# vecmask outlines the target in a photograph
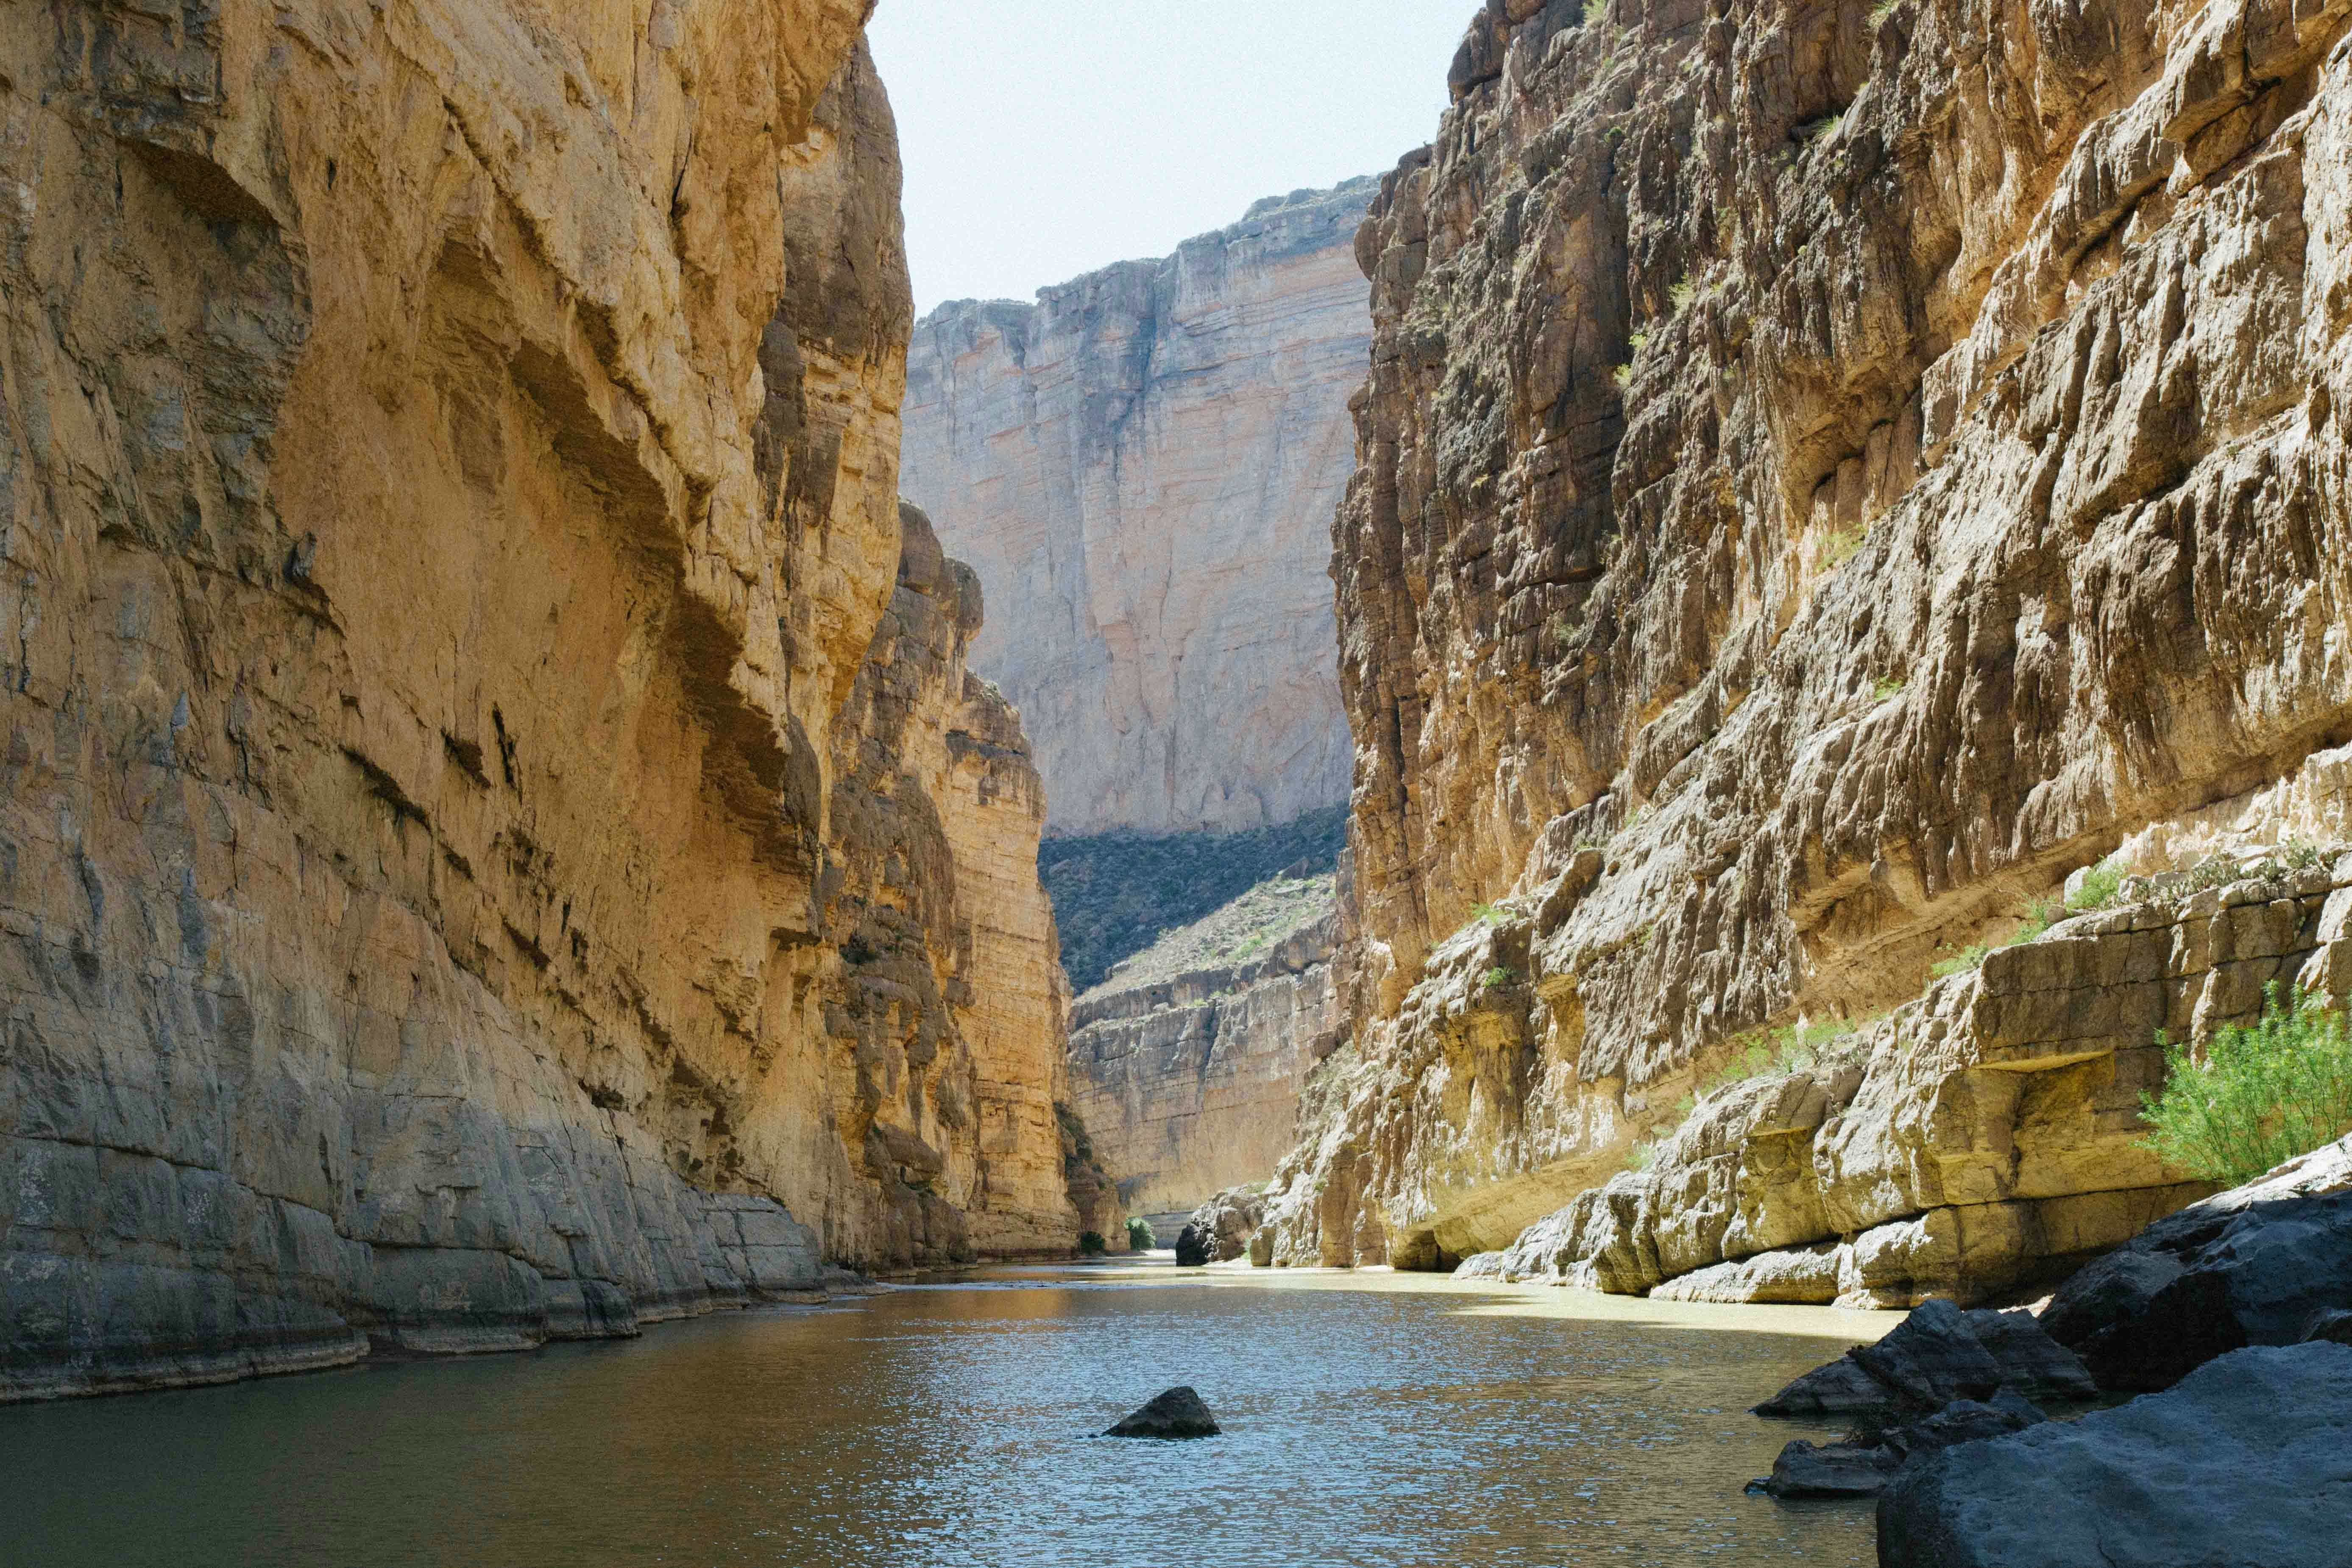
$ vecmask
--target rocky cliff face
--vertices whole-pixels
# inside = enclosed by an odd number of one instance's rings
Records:
[[[1128,1211],[1144,1215],[1170,1243],[1185,1215],[1223,1189],[1265,1181],[1290,1149],[1307,1074],[1337,1047],[1337,994],[1331,963],[1338,926],[1325,879],[1295,885],[1313,891],[1284,930],[1250,942],[1248,955],[1182,965],[1138,965],[1076,1001],[1071,1011],[1068,1053],[1072,1101],[1114,1172]]]
[[[2352,464],[2343,429],[2352,298],[2352,8],[2325,0],[2016,6],[1964,0],[1710,6],[1698,0],[1489,0],[1465,43],[1439,141],[1386,179],[1358,246],[1375,287],[1373,374],[1358,405],[1360,467],[1336,525],[1344,689],[1358,747],[1347,1014],[1354,1034],[1274,1207],[1276,1257],[1433,1265],[1493,1247],[1611,1175],[1636,1137],[1673,1131],[1679,1100],[1762,1026],[1866,1016],[1920,994],[1931,960],[2010,931],[2022,904],[2119,847],[2185,835],[2250,792],[2324,796],[2305,760],[2352,735]],[[1870,1036],[1869,1075],[1914,1074],[1888,1112],[1913,1147],[1857,1207],[1790,1230],[1848,1244],[1883,1226],[1918,1226],[1935,1267],[1831,1260],[1892,1300],[1967,1267],[1973,1226],[2072,1198],[2159,1205],[2170,1173],[2123,1160],[2014,1161],[2035,1108],[2127,1130],[2139,1040],[2181,1004],[2204,940],[2102,930],[2004,959]],[[1840,1190],[1839,1144],[1816,1139],[1857,1068],[1762,1115],[1802,1191]],[[2315,938],[2301,887],[2262,956],[2273,970]],[[1977,1258],[1993,1272],[2074,1245],[2055,1232]],[[1777,1246],[1681,1236],[1685,1267]],[[2105,1024],[2052,1010],[2053,989],[2105,997]],[[1671,1204],[1715,1224],[1739,1206],[1698,1195]],[[2279,836],[2259,813],[2231,817],[2255,845]],[[1982,1091],[1947,1118],[1952,1084]]]
[[[1361,381],[1370,331],[1364,284],[1349,243],[1375,187],[1370,181],[1263,202],[1238,226],[1188,242],[1168,259],[1126,263],[1041,292],[1037,304],[963,301],[940,308],[918,327],[908,365],[904,489],[933,514],[947,546],[973,563],[1003,611],[975,643],[973,661],[1019,708],[1051,788],[1050,829],[1064,834],[1255,827],[1346,799],[1350,754],[1335,679],[1327,523],[1353,465],[1346,403]]]
[[[0,799],[0,978],[11,1020],[0,1062],[0,1397],[204,1380],[346,1360],[374,1343],[423,1351],[504,1349],[816,1286],[819,1258],[873,1264],[1069,1243],[1049,1041],[1057,1028],[1050,921],[1031,870],[1043,807],[1011,713],[961,671],[978,597],[897,509],[897,424],[908,321],[889,112],[857,42],[863,0],[731,0],[688,5],[70,1],[0,17],[0,144],[7,169],[0,459],[7,759]]]

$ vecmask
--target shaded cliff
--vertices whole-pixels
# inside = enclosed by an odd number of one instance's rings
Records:
[[[510,1348],[818,1286],[820,1258],[864,1264],[1066,1247],[1076,1227],[1060,1159],[1051,921],[1031,873],[1043,804],[1011,713],[961,669],[978,598],[898,512],[897,421],[908,320],[889,110],[859,45],[860,0],[734,0],[635,14],[455,0],[367,9],[318,0],[147,5],[75,0],[0,18],[0,148],[22,198],[7,205],[0,407],[7,757],[0,813],[0,980],[12,1022],[0,1064],[0,1398],[213,1379],[401,1350]]]
[[[2209,1027],[2259,1004],[2245,981],[2313,962],[2326,889],[2298,884],[2257,950],[2231,951],[2212,910],[2148,911],[2147,930],[2064,928],[1851,1040],[1853,1070],[1713,1125],[1682,1107],[1769,1026],[1853,1026],[1920,994],[1930,965],[2018,929],[2026,906],[2124,844],[2230,816],[2239,850],[2281,840],[2257,793],[2326,795],[2305,759],[2352,736],[2345,331],[2352,321],[2352,64],[2344,5],[1761,4],[1489,0],[1465,42],[1439,140],[1386,178],[1358,245],[1375,289],[1373,372],[1357,405],[1360,465],[1335,529],[1344,689],[1358,750],[1345,1009],[1352,1037],[1272,1206],[1277,1258],[1433,1266],[1496,1247],[1619,1170],[1638,1137],[1660,1137],[1688,1189],[1629,1175],[1548,1224],[1563,1268],[1652,1247],[1628,1289],[1661,1279],[1671,1229],[1689,1269],[1789,1243],[1725,1230],[1730,1187],[1771,1163],[1743,1128],[1762,1127],[1791,1187],[1837,1210],[1788,1240],[1911,1226],[1917,1245],[1853,1269],[1847,1293],[1898,1300],[1941,1283],[1978,1290],[2097,1244],[2187,1193],[2147,1159],[2120,1157],[2159,1023]],[[1870,1083],[1885,1088],[1886,1181],[1853,1178],[1837,1151],[1871,1143]],[[2050,1205],[2077,1201],[2098,1223],[2071,1227]]]
[[[1326,525],[1353,464],[1346,403],[1361,380],[1370,325],[1349,242],[1375,184],[1361,179],[1334,190],[1265,200],[1237,226],[1188,241],[1167,259],[1124,263],[1040,292],[1037,303],[960,301],[940,307],[917,327],[908,374],[904,487],[1006,607],[975,644],[974,662],[1019,708],[1051,788],[1050,826],[1055,834],[1254,828],[1346,799],[1350,753],[1336,682]]]

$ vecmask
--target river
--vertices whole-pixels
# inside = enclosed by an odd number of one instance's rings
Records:
[[[1740,1490],[1801,1428],[1745,1413],[1790,1377],[1894,1325],[1894,1316],[1800,1309],[1697,1307],[1379,1272],[1180,1271],[1156,1263],[988,1270],[824,1307],[727,1314],[651,1329],[640,1339],[454,1363],[394,1363],[228,1386],[0,1410],[0,1563],[51,1568],[302,1564],[302,1568],[772,1563],[914,1568],[1081,1564],[1149,1568],[1291,1568],[1295,1565],[1867,1564],[1874,1554],[1867,1506],[1787,1507]],[[1091,1436],[1163,1387],[1196,1385],[1227,1431],[1188,1444]]]

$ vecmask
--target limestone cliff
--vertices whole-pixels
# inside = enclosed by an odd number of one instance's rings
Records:
[[[932,513],[948,547],[974,564],[1002,610],[975,644],[973,661],[1019,708],[1050,786],[1050,829],[1057,834],[1255,827],[1346,799],[1350,755],[1335,677],[1327,521],[1353,466],[1346,403],[1361,380],[1370,331],[1365,287],[1349,244],[1375,186],[1362,179],[1334,190],[1261,202],[1240,225],[1189,241],[1165,260],[1129,262],[1041,291],[1036,304],[962,301],[941,307],[917,327],[908,374],[904,489]]]
[[[1076,1225],[1059,1159],[1051,924],[1031,871],[1043,806],[1011,713],[961,671],[978,598],[897,510],[897,431],[908,318],[889,111],[857,41],[866,0],[531,5],[517,0],[71,0],[0,13],[0,510],[6,763],[1,781],[0,1398],[214,1379],[350,1359],[372,1344],[430,1351],[510,1348],[818,1285],[820,1258],[865,1264],[1067,1246]]]
[[[1265,1181],[1292,1145],[1302,1089],[1310,1071],[1337,1047],[1337,994],[1331,963],[1337,934],[1331,876],[1273,879],[1193,926],[1171,933],[1073,1004],[1068,1052],[1072,1102],[1116,1173],[1127,1209],[1148,1217],[1167,1243],[1191,1211],[1223,1189]]]
[[[1336,526],[1344,689],[1358,748],[1344,1051],[1272,1208],[1277,1258],[1433,1266],[1496,1247],[1618,1170],[1637,1136],[1675,1134],[1683,1100],[1762,1026],[1868,1017],[1920,994],[1932,962],[2010,932],[2024,905],[2130,839],[2144,844],[2267,786],[2314,794],[2305,758],[2352,737],[2352,462],[2344,436],[2352,316],[2352,9],[2338,0],[2094,0],[2074,6],[1869,0],[1489,0],[1470,29],[1438,142],[1387,177],[1358,243],[1375,290],[1373,373],[1357,405],[1360,465]],[[2251,1005],[2244,976],[2305,965],[2333,894],[2299,882],[2222,909],[2158,909],[2014,950],[1854,1038],[1853,1067],[1687,1125],[1662,1151],[1688,1190],[1627,1176],[1550,1222],[1563,1268],[1621,1256],[1638,1284],[1819,1237],[1853,1292],[1894,1300],[2111,1242],[2128,1216],[2181,1200],[2170,1173],[2118,1154],[2158,1023],[2214,1023]],[[1732,1230],[1733,1187],[1769,1167],[1762,1130],[1791,1193],[1846,1208]],[[1908,1225],[1917,1246],[1857,1253],[1863,1236]],[[2241,847],[2279,837],[2255,812]]]

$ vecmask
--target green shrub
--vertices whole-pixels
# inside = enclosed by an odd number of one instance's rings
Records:
[[[1874,700],[1884,702],[1903,694],[1906,685],[1904,680],[1889,678],[1883,678],[1876,681],[1874,689]]]
[[[1106,1240],[1099,1232],[1089,1230],[1081,1233],[1078,1238],[1078,1250],[1084,1256],[1091,1257],[1104,1254],[1108,1250]]]
[[[2119,896],[2124,877],[2123,868],[2104,860],[2085,873],[2075,895],[2067,901],[2068,910],[2079,912],[2104,909],[2115,902]]]
[[[1929,973],[1933,978],[1939,979],[1977,969],[1981,966],[1990,951],[1985,944],[1973,944],[1955,955],[1932,964]]]
[[[2299,987],[2284,1002],[2275,981],[2266,988],[2263,1014],[2255,1024],[2224,1026],[2200,1054],[2159,1034],[2169,1075],[2160,1094],[2143,1097],[2142,1114],[2152,1129],[2146,1141],[2165,1161],[2200,1179],[2235,1186],[2352,1131],[2352,1031],[2342,1010]]]
[[[1655,1162],[1657,1155],[1657,1147],[1655,1142],[1644,1141],[1634,1143],[1628,1151],[1623,1168],[1630,1171],[1642,1172],[1650,1169]]]
[[[1630,363],[1620,363],[1610,372],[1612,382],[1621,390],[1629,387],[1632,377],[1632,368]]]
[[[1483,977],[1484,988],[1490,991],[1501,988],[1517,981],[1518,976],[1516,971],[1508,967],[1497,966],[1488,969]]]
[[[1129,1249],[1137,1251],[1150,1251],[1157,1246],[1156,1233],[1149,1221],[1139,1216],[1130,1216],[1125,1221]]]
[[[1717,1071],[1700,1083],[1696,1093],[1702,1099],[1729,1085],[1765,1076],[1780,1076],[1817,1065],[1833,1046],[1857,1033],[1863,1024],[1828,1018],[1801,1026],[1790,1026],[1741,1037],[1733,1042],[1732,1054]]]

